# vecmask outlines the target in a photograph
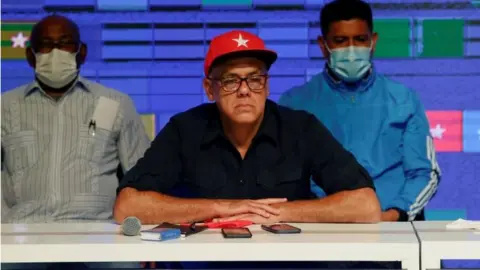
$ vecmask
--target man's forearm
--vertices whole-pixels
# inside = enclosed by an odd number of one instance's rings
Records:
[[[203,199],[185,199],[173,197],[150,191],[140,191],[130,188],[126,188],[120,192],[115,204],[114,211],[114,218],[120,224],[127,216],[134,216],[140,219],[143,224],[158,224],[163,222],[178,223],[185,223],[202,221],[213,218],[217,215],[215,208],[215,201]]]
[[[372,189],[367,188],[361,190],[340,192],[321,199],[298,201],[276,204],[281,209],[280,218],[281,222],[304,222],[319,223],[323,222],[328,223],[372,223],[379,222],[381,218],[381,208],[375,193]]]

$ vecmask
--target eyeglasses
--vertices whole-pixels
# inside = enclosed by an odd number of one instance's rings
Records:
[[[44,40],[36,43],[34,48],[35,52],[47,53],[51,52],[54,48],[58,48],[58,49],[70,52],[77,52],[80,46],[79,42],[77,42],[70,40],[53,41],[49,40]]]
[[[211,80],[219,82],[221,87],[227,92],[237,92],[240,88],[243,81],[245,81],[248,87],[252,91],[256,91],[263,90],[265,86],[268,76],[267,74],[259,74],[255,75],[251,75],[244,78],[237,76],[230,76],[218,79],[209,78]]]

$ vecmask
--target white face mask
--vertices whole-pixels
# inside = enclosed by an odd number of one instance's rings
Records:
[[[51,52],[47,53],[35,53],[36,62],[35,73],[37,77],[41,82],[50,87],[57,89],[63,87],[74,80],[78,74],[78,70],[76,61],[76,57],[77,53],[72,53],[61,50],[54,48]]]

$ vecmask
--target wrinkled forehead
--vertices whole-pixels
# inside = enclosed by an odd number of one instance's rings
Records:
[[[239,58],[231,59],[217,65],[213,68],[211,73],[211,77],[218,78],[228,76],[238,76],[242,77],[247,76],[251,74],[255,74],[262,73],[266,71],[266,66],[264,62],[256,58],[250,57],[243,57]]]

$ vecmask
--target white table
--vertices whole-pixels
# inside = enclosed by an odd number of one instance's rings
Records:
[[[440,269],[442,259],[475,260],[480,260],[480,233],[469,230],[456,230],[446,229],[446,224],[450,223],[450,221],[446,222],[442,221],[430,221],[428,222],[412,222],[415,228],[419,237],[421,245],[421,252],[422,270],[431,269]]]
[[[113,224],[83,223],[79,224],[32,224],[28,225],[2,224],[1,258],[3,263],[24,262],[91,262],[114,261],[401,261],[404,269],[419,270],[419,246],[411,223],[351,224],[292,224],[304,230],[301,234],[289,235],[275,235],[262,230],[256,225],[250,227],[254,237],[250,239],[224,239],[218,229],[206,231],[185,238],[163,242],[145,242],[136,237],[127,237],[119,234],[119,226]]]

